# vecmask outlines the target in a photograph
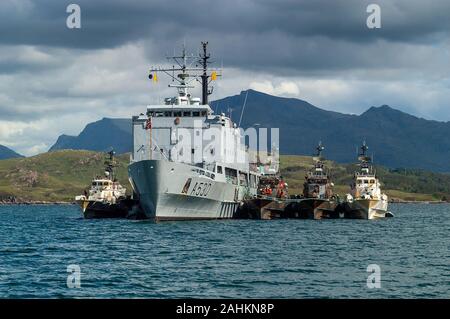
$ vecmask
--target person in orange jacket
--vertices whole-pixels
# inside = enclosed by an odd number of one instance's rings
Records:
[[[280,176],[280,179],[277,188],[277,196],[278,198],[282,198],[285,197],[286,191],[286,183],[284,181],[282,176]]]

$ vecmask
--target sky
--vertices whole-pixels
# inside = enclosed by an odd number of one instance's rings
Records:
[[[387,105],[423,118],[450,122],[450,2],[446,0],[388,0],[384,1],[346,0],[229,0],[225,1],[205,0],[161,1],[139,0],[0,0],[0,143],[28,156],[47,151],[61,134],[76,135],[89,123],[105,117],[128,117],[143,112],[146,106],[174,93],[167,86],[169,80],[160,75],[158,83],[152,83],[147,77],[150,66],[169,65],[165,57],[181,50],[184,43],[189,52],[198,54],[201,41],[207,41],[217,67],[223,67],[222,77],[216,82],[211,100],[233,95],[250,88],[274,95],[299,98],[324,109],[348,113],[360,114],[372,106]],[[66,22],[69,15],[66,10],[70,3],[78,4],[81,9],[81,29],[68,29]],[[368,4],[378,4],[381,10],[381,28],[368,29],[366,22],[370,14],[366,11]]]

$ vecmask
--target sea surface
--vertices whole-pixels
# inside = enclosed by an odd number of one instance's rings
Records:
[[[274,220],[270,221],[242,220],[171,222],[154,223],[147,221],[113,220],[83,220],[77,206],[0,206],[0,298],[263,298],[450,298],[450,205],[396,204],[389,207],[396,217],[382,220]],[[379,265],[380,272],[380,288],[368,288],[367,281],[369,274],[367,267],[371,264]],[[70,274],[67,270],[68,265],[78,265],[81,274]],[[68,288],[68,275],[70,287],[79,282],[79,288]]]

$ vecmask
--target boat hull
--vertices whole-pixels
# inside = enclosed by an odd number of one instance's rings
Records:
[[[318,220],[319,219],[332,219],[343,218],[343,214],[340,213],[337,209],[338,204],[336,201],[332,200],[325,200],[324,202],[319,204],[314,210],[314,219]]]
[[[125,218],[128,216],[131,206],[123,201],[118,202],[120,203],[113,204],[86,200],[82,200],[78,202],[82,210],[83,216],[86,219],[111,218]]]
[[[193,166],[185,164],[160,160],[143,160],[129,165],[128,170],[130,181],[135,192],[139,197],[140,206],[147,218],[157,221],[174,220],[181,220],[220,219],[233,218],[243,198],[243,191],[239,186],[229,183],[217,181],[198,174]]]
[[[339,212],[337,210],[336,212],[337,202],[326,199],[308,198],[300,201],[289,204],[286,208],[287,215],[290,216],[287,218],[312,219],[331,219],[340,218]]]
[[[355,219],[375,219],[387,217],[389,216],[388,208],[388,204],[387,200],[362,199],[358,199],[351,202],[344,202],[344,218]]]

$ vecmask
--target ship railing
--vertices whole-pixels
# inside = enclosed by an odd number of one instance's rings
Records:
[[[256,198],[280,202],[299,202],[307,200],[311,199],[309,198],[302,197],[300,198],[288,198],[272,196],[257,194]]]

